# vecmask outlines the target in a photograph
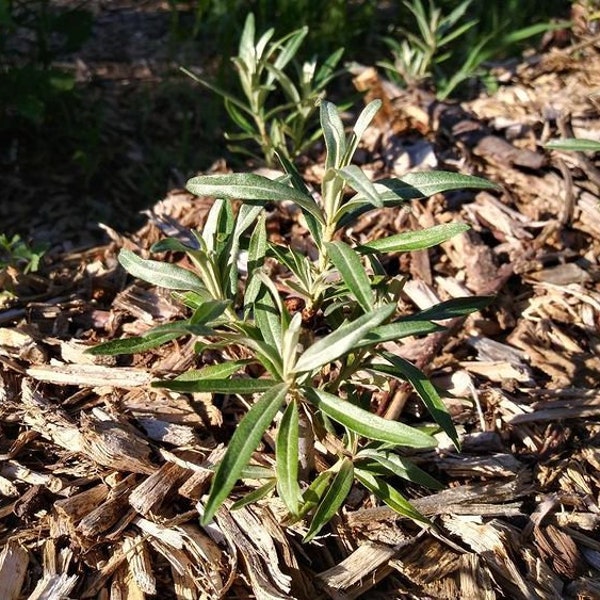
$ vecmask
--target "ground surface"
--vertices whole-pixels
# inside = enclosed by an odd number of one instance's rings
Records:
[[[281,508],[272,499],[237,511],[221,510],[208,530],[199,526],[197,503],[208,488],[209,470],[245,406],[233,398],[218,404],[205,395],[173,397],[148,386],[154,378],[199,364],[186,341],[124,360],[95,363],[83,350],[97,341],[143,332],[154,322],[172,319],[183,310],[161,291],[129,280],[115,262],[120,247],[143,253],[172,226],[200,227],[211,201],[174,190],[147,215],[147,224],[128,236],[108,230],[111,243],[51,256],[40,274],[27,277],[10,272],[4,282],[19,294],[0,313],[0,589],[15,590],[11,597],[86,598],[317,598],[490,598],[524,599],[599,598],[600,382],[600,253],[599,170],[591,156],[544,151],[542,144],[552,137],[600,138],[598,111],[600,48],[593,33],[580,26],[572,45],[533,56],[513,70],[498,72],[502,82],[496,94],[459,105],[438,104],[425,94],[399,92],[368,68],[355,73],[357,90],[385,100],[385,109],[365,140],[360,162],[375,176],[434,167],[481,175],[499,184],[500,192],[457,193],[414,202],[410,211],[369,213],[349,234],[355,241],[450,221],[468,222],[473,230],[433,251],[398,256],[387,268],[409,276],[402,310],[409,312],[441,299],[472,294],[495,294],[493,306],[465,320],[447,334],[409,341],[397,350],[426,368],[436,384],[447,392],[447,401],[464,441],[460,455],[442,441],[439,451],[415,456],[421,466],[449,485],[437,494],[413,487],[405,490],[419,509],[434,520],[437,529],[425,533],[357,491],[323,537],[306,546],[300,544],[302,528],[283,529]],[[292,211],[273,212],[271,234],[295,243],[305,234]],[[425,419],[418,401],[402,388],[387,400],[401,418],[417,423]],[[317,182],[321,168],[318,162],[307,167],[306,178]],[[267,460],[272,449],[266,443],[260,455]],[[239,487],[239,497],[253,484]]]

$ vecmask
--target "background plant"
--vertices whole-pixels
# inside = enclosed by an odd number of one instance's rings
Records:
[[[323,100],[319,111],[327,150],[326,167],[319,196],[312,195],[289,160],[281,157],[286,174],[275,181],[253,173],[201,176],[189,180],[188,189],[196,195],[217,197],[202,231],[193,231],[188,239],[166,238],[153,246],[155,252],[186,252],[195,269],[190,270],[160,261],[142,259],[129,250],[122,250],[118,260],[131,275],[172,290],[191,310],[189,319],[157,326],[143,336],[109,342],[90,350],[95,354],[120,354],[145,350],[184,335],[196,336],[196,352],[219,349],[223,352],[223,361],[153,384],[177,392],[207,392],[256,397],[249,411],[237,426],[221,463],[216,468],[202,521],[208,523],[240,478],[264,479],[264,484],[236,504],[252,501],[276,490],[294,521],[312,515],[305,539],[312,539],[340,507],[356,481],[401,514],[426,524],[393,483],[398,477],[435,488],[440,484],[406,458],[406,450],[435,447],[432,431],[381,418],[368,410],[372,390],[382,388],[390,378],[409,380],[422,399],[435,422],[458,446],[458,436],[438,393],[419,368],[382,348],[383,342],[440,330],[436,321],[470,313],[487,305],[489,298],[466,298],[449,301],[407,317],[396,314],[403,278],[386,274],[379,258],[386,253],[429,248],[468,228],[463,223],[450,223],[357,245],[337,239],[344,228],[364,212],[385,206],[392,207],[442,191],[468,187],[494,188],[485,180],[452,173],[413,173],[402,180],[388,179],[374,183],[351,161],[360,139],[381,104],[376,100],[365,108],[347,137],[336,106]],[[268,241],[264,208],[266,203],[292,201],[299,207],[315,245],[316,261],[291,248]],[[272,470],[248,465],[264,434],[274,421],[278,423],[275,445],[276,464]],[[280,289],[266,273],[267,258],[286,272]],[[320,441],[331,466],[316,468],[313,460],[316,440]],[[290,310],[287,299],[302,298],[305,310]],[[247,366],[257,364],[263,375],[251,378]],[[244,287],[239,266],[242,257],[247,263]],[[235,215],[232,200],[244,202]],[[344,190],[349,187],[355,192],[348,198]]]
[[[240,99],[212,82],[184,70],[188,75],[223,97],[228,115],[242,133],[226,134],[227,139],[236,143],[230,146],[231,150],[256,156],[251,151],[237,143],[252,140],[260,149],[267,166],[274,166],[276,152],[280,152],[288,159],[293,159],[307,149],[320,134],[314,118],[318,102],[324,94],[324,89],[334,75],[336,66],[342,55],[344,49],[339,49],[329,56],[318,69],[316,59],[304,62],[297,72],[297,82],[286,73],[308,31],[307,26],[294,31],[277,40],[273,40],[274,28],[269,29],[256,40],[254,15],[250,13],[246,20],[237,55],[232,59],[237,72],[244,99]]]
[[[492,58],[498,59],[515,54],[520,50],[522,42],[554,28],[566,27],[568,23],[532,22],[532,17],[539,18],[550,14],[548,5],[538,13],[530,13],[532,7],[513,6],[515,3],[491,4],[482,11],[482,3],[465,0],[459,4],[430,0],[404,0],[403,5],[416,25],[416,30],[412,27],[400,26],[393,29],[394,35],[385,37],[385,41],[392,53],[393,60],[379,63],[400,82],[410,86],[427,84],[433,86],[440,100],[456,93],[459,86],[468,80],[484,77],[486,71],[483,65]]]

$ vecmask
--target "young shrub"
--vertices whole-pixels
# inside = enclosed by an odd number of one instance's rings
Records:
[[[288,74],[289,68],[308,32],[308,27],[301,28],[277,40],[273,40],[274,29],[269,29],[256,40],[254,15],[250,13],[246,19],[237,54],[232,60],[238,75],[243,98],[238,97],[224,90],[212,82],[183,69],[185,73],[206,87],[223,97],[228,115],[241,133],[226,134],[226,138],[231,141],[230,150],[258,158],[251,149],[239,143],[252,142],[259,147],[267,167],[273,167],[276,162],[276,152],[290,160],[294,159],[309,147],[321,134],[315,123],[318,101],[323,97],[325,88],[335,74],[335,69],[343,53],[343,48],[336,50],[318,67],[315,59],[305,62],[297,72],[297,82]]]
[[[410,200],[453,189],[496,187],[485,180],[448,172],[409,174],[403,180],[386,179],[374,183],[351,161],[362,135],[381,104],[376,100],[365,108],[347,137],[335,105],[323,100],[319,111],[327,149],[326,168],[319,195],[312,195],[291,163],[281,156],[286,175],[274,181],[249,172],[191,178],[187,187],[193,194],[217,197],[202,232],[194,232],[194,245],[170,238],[156,243],[154,251],[173,250],[187,252],[194,270],[141,258],[124,249],[118,260],[134,276],[174,291],[190,310],[190,318],[156,327],[144,336],[109,342],[91,349],[92,354],[117,354],[144,350],[181,336],[195,336],[198,353],[210,347],[223,350],[223,364],[209,366],[153,383],[158,387],[181,392],[207,392],[246,395],[253,404],[235,430],[222,460],[215,470],[202,521],[208,523],[245,473],[266,429],[278,422],[275,444],[276,467],[265,475],[265,484],[236,505],[276,492],[285,504],[291,521],[311,517],[305,540],[312,540],[342,505],[356,482],[401,514],[422,523],[428,523],[389,481],[396,477],[438,488],[438,483],[403,455],[405,449],[433,448],[437,441],[427,431],[378,416],[369,411],[370,390],[390,378],[411,382],[438,426],[459,446],[457,433],[438,393],[419,368],[383,349],[384,342],[441,330],[435,322],[476,311],[487,305],[491,298],[466,298],[451,300],[410,316],[397,316],[398,287],[370,269],[384,253],[429,248],[468,228],[463,223],[450,223],[415,232],[401,233],[357,247],[335,239],[337,233],[360,215],[375,208],[400,206]],[[266,232],[265,204],[292,201],[300,208],[318,255],[313,261],[293,248],[270,243]],[[264,270],[267,256],[290,273],[283,283],[291,296],[304,299],[304,311],[291,311],[283,294]],[[316,473],[311,459],[317,439],[328,451],[329,468]],[[237,269],[241,251],[246,250],[248,269],[245,279]],[[252,363],[260,365],[264,374],[253,378],[247,367]],[[232,208],[232,200],[243,201],[236,216]],[[236,347],[235,359],[227,359],[227,347]],[[346,188],[355,192],[347,199]],[[312,325],[318,319],[318,333]]]

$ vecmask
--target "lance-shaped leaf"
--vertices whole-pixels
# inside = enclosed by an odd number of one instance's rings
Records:
[[[355,470],[355,477],[369,490],[378,498],[399,514],[415,521],[429,526],[432,525],[431,521],[424,516],[414,507],[394,488],[380,478],[365,470],[357,467]]]
[[[582,138],[566,138],[564,139],[552,140],[544,145],[545,148],[569,151],[581,151],[600,152],[600,141]]]
[[[369,279],[365,271],[359,256],[350,246],[341,241],[337,241],[326,244],[328,255],[332,262],[339,272],[349,290],[356,298],[360,305],[366,313],[370,312],[373,308],[373,296]]]
[[[258,488],[247,494],[231,505],[231,510],[238,510],[245,506],[255,503],[268,495],[271,491],[275,489],[277,483],[275,477]]]
[[[278,385],[279,381],[268,379],[249,379],[245,378],[229,379],[206,378],[198,379],[189,378],[191,379],[185,379],[163,380],[152,382],[151,386],[182,392],[197,393],[201,392],[231,394],[250,394],[267,391]]]
[[[441,483],[424,471],[415,465],[411,460],[388,451],[370,448],[365,448],[356,455],[356,460],[361,459],[361,468],[371,471],[375,470],[372,465],[367,464],[363,466],[362,460],[365,459],[373,461],[382,468],[383,472],[389,475],[394,475],[415,483],[434,489],[443,489],[444,487]]]
[[[200,369],[192,369],[187,371],[176,377],[173,381],[194,381],[214,379],[221,380],[226,379],[238,372],[244,367],[253,361],[246,359],[241,360],[231,361],[206,366]]]
[[[130,354],[138,352],[142,352],[159,346],[167,342],[179,337],[183,334],[178,331],[166,332],[168,333],[161,332],[154,334],[151,332],[144,336],[114,340],[100,344],[90,348],[86,349],[85,353],[93,355],[113,355]]]
[[[352,463],[348,458],[344,458],[337,473],[315,512],[309,529],[303,541],[308,542],[314,538],[322,528],[338,511],[351,490],[354,477],[354,468]]]
[[[292,400],[284,413],[278,429],[276,441],[276,461],[277,483],[279,494],[292,515],[297,515],[299,511],[300,490],[298,480],[299,454],[298,450],[299,442],[299,419],[297,403]]]
[[[433,437],[418,430],[402,423],[382,418],[349,402],[322,390],[313,388],[306,388],[305,393],[308,400],[333,420],[345,426],[366,438],[396,444],[407,447],[422,448],[428,448],[435,447],[437,443]]]
[[[375,328],[369,332],[354,347],[359,348],[373,346],[379,343],[398,340],[408,336],[421,335],[432,333],[444,330],[444,327],[426,320],[416,319],[404,320],[380,326]]]
[[[292,201],[311,214],[323,224],[323,217],[319,208],[312,197],[298,190],[283,183],[269,179],[260,175],[251,173],[234,173],[223,175],[209,175],[192,178],[187,183],[186,188],[192,193],[199,196],[213,196],[221,198],[247,200],[261,202],[272,201],[276,202],[285,201]]]
[[[129,250],[121,249],[118,259],[120,263],[129,273],[135,277],[164,288],[176,290],[204,290],[204,286],[202,280],[193,272],[173,264],[151,260],[142,259]]]
[[[347,151],[347,156],[349,160],[351,160],[356,150],[361,139],[374,117],[381,107],[382,102],[379,98],[370,102],[361,112],[354,126],[353,131]]]
[[[350,350],[371,330],[379,325],[393,314],[395,305],[386,305],[366,314],[353,321],[346,323],[311,346],[300,356],[294,368],[295,373],[299,373],[315,369],[335,360]]]
[[[420,250],[432,247],[446,241],[456,235],[465,232],[471,228],[465,223],[449,223],[435,226],[425,229],[417,231],[410,231],[371,241],[365,244],[358,249],[361,251],[368,250],[382,253],[411,251]]]
[[[407,319],[443,320],[465,316],[482,309],[488,306],[495,298],[494,296],[471,296],[465,297],[457,298],[442,302],[408,317]]]
[[[213,477],[211,488],[202,518],[202,522],[205,526],[213,517],[217,510],[230,493],[244,468],[248,463],[254,451],[258,445],[265,431],[269,426],[285,400],[288,390],[288,386],[282,383],[274,386],[253,406],[238,425],[222,460],[218,466]]]
[[[357,165],[349,165],[339,170],[339,173],[346,182],[367,201],[375,207],[383,207],[383,202],[374,185],[364,172]]]
[[[344,128],[338,112],[337,108],[333,103],[323,100],[320,107],[320,118],[327,151],[326,164],[326,169],[333,168],[339,168],[342,166],[343,158],[346,152],[346,143],[344,133]]]
[[[498,185],[486,179],[458,173],[441,171],[428,171],[426,172],[415,172],[404,175],[402,179],[384,179],[377,182],[376,187],[382,186],[385,201],[387,192],[389,199],[395,196],[404,200],[430,197],[435,194],[453,190],[468,189],[486,189],[499,190]]]
[[[460,444],[456,430],[446,407],[440,397],[435,387],[423,372],[407,360],[395,355],[385,352],[380,355],[392,365],[379,364],[370,366],[373,370],[404,379],[408,380],[421,398],[435,421],[452,440],[457,450],[460,450]]]

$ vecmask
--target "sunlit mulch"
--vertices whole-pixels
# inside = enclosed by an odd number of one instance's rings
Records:
[[[303,525],[283,526],[284,508],[272,498],[234,512],[223,506],[209,528],[199,526],[198,508],[210,482],[210,471],[246,406],[240,399],[168,394],[148,386],[152,380],[217,357],[196,357],[188,341],[128,358],[101,361],[82,352],[100,340],[136,334],[181,315],[182,309],[165,292],[129,280],[115,262],[121,246],[146,254],[152,242],[181,228],[201,226],[211,201],[175,191],[152,209],[145,227],[127,238],[109,230],[113,243],[55,258],[41,275],[23,278],[12,272],[4,283],[20,295],[0,312],[0,577],[3,598],[294,598],[579,599],[600,597],[599,480],[600,458],[600,286],[599,165],[587,155],[546,152],[540,145],[552,136],[600,138],[597,97],[600,66],[598,40],[531,58],[509,74],[496,94],[460,106],[434,103],[427,95],[400,93],[371,70],[356,71],[356,84],[368,96],[384,97],[385,109],[362,150],[365,169],[377,176],[392,173],[400,177],[411,168],[444,168],[484,176],[500,184],[502,192],[456,193],[412,203],[410,210],[370,212],[346,235],[357,241],[454,220],[469,222],[473,230],[433,250],[392,258],[385,268],[408,275],[402,309],[408,312],[448,298],[473,294],[496,294],[492,307],[453,325],[447,333],[406,341],[395,349],[424,368],[443,391],[462,437],[463,451],[458,454],[444,438],[435,452],[416,454],[414,460],[449,486],[438,494],[407,486],[405,492],[436,527],[424,532],[357,489],[323,536],[302,546]],[[407,388],[383,390],[378,412],[414,423],[427,422],[422,407]],[[270,235],[305,248],[309,242],[292,206],[271,211]],[[256,458],[268,464],[274,452],[268,435]],[[235,490],[238,498],[257,484],[248,480]],[[309,166],[306,177],[317,181],[322,167]],[[323,465],[333,459],[324,449]]]

